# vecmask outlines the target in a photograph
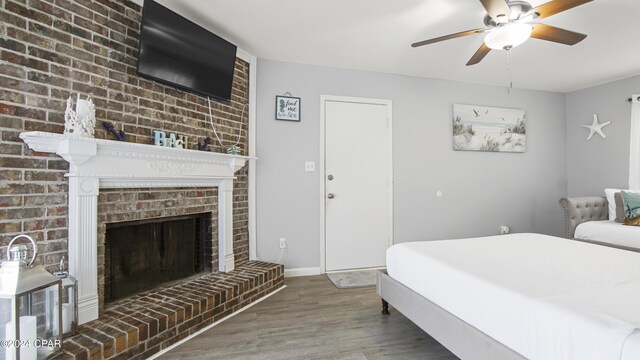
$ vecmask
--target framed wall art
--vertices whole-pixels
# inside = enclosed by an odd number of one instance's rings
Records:
[[[301,99],[298,97],[279,95],[276,98],[276,120],[295,121],[299,122],[300,120]]]
[[[517,152],[525,152],[526,146],[526,110],[506,108],[490,107],[475,105],[453,104],[453,149],[461,151]]]

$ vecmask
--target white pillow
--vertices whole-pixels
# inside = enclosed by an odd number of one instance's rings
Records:
[[[611,221],[615,221],[616,217],[616,215],[615,193],[622,191],[620,190],[622,189],[614,189],[608,188],[604,190],[608,203],[608,212],[609,220]]]

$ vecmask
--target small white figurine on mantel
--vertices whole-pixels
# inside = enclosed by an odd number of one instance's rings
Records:
[[[598,123],[598,118],[596,114],[594,114],[593,117],[593,121],[591,125],[583,125],[581,126],[590,130],[587,140],[591,140],[591,139],[595,133],[599,134],[603,139],[607,136],[603,133],[602,128],[612,123],[610,121],[603,123]]]
[[[94,137],[95,125],[96,121],[95,118],[95,106],[89,95],[86,100],[80,99],[80,94],[77,94],[76,107],[75,112],[72,108],[72,99],[70,96],[67,100],[67,104],[65,112],[65,127],[64,134],[79,137]]]

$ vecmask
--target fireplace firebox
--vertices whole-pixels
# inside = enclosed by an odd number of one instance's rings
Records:
[[[168,282],[189,277],[198,273],[212,270],[212,250],[213,239],[212,234],[211,213],[200,213],[200,214],[107,224],[105,242],[105,273],[104,300],[105,304],[121,299]]]

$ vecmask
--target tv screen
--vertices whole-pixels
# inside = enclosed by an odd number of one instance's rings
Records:
[[[143,8],[142,23],[140,34],[140,45],[137,70],[139,75],[170,85],[223,101],[230,101],[236,52],[236,46],[155,2],[150,0],[145,0]]]

